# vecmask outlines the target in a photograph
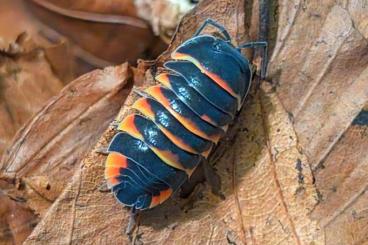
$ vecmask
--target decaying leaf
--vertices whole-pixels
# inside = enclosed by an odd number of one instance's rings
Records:
[[[24,6],[23,1],[19,0],[1,0],[0,17],[0,32],[1,38],[8,42],[15,40],[19,35],[21,33],[26,31],[34,39],[38,39],[39,26],[35,22],[33,18],[28,14]],[[16,25],[14,24],[16,20]],[[13,23],[12,25],[9,23]]]
[[[223,244],[232,243],[241,244],[245,243],[262,244],[299,244],[322,243],[323,237],[316,221],[312,221],[308,215],[317,203],[317,193],[314,188],[312,175],[307,158],[301,151],[289,116],[275,93],[266,87],[263,91],[253,92],[240,116],[240,129],[232,150],[227,152],[215,165],[222,180],[222,191],[227,199],[223,200],[210,193],[210,188],[206,186],[194,192],[189,199],[174,198],[156,209],[143,213],[136,239],[144,243],[174,244],[195,244],[210,243]],[[98,188],[103,182],[103,170],[105,157],[93,151],[83,160],[81,169],[74,175],[72,182],[54,204],[26,242],[26,244],[47,243],[83,243],[126,244],[130,239],[122,233],[129,217],[129,212],[115,201],[112,195],[99,192]],[[170,48],[174,48],[182,40],[190,36],[204,19],[210,17],[225,25],[237,42],[245,42],[244,15],[244,0],[219,1],[203,1],[194,12],[183,20]],[[136,100],[136,95],[130,95],[118,117],[120,119],[130,111],[130,105]],[[106,145],[115,132],[111,127],[100,140],[95,149]],[[140,87],[145,87],[152,83],[152,76],[147,71],[145,83]],[[162,56],[160,61],[166,58]]]
[[[130,75],[128,64],[96,71],[83,76],[69,84],[56,98],[51,101],[17,134],[12,145],[2,159],[1,164],[1,178],[6,179],[16,179],[12,182],[23,184],[21,189],[13,187],[8,193],[21,197],[26,200],[29,207],[42,216],[47,209],[58,196],[68,182],[84,156],[91,148],[115,116],[130,90],[127,85]]]
[[[352,124],[344,133],[337,143],[335,144],[326,158],[315,172],[316,180],[316,185],[320,193],[320,203],[313,212],[313,218],[319,219],[325,230],[326,236],[326,240],[328,244],[363,244],[368,240],[367,229],[368,215],[367,208],[368,202],[367,191],[368,185],[367,181],[368,177],[368,160],[367,156],[368,142],[368,120],[367,105],[355,119]]]
[[[135,0],[134,3],[136,7],[136,12],[141,18],[146,20],[150,22],[153,30],[156,35],[160,35],[165,41],[169,42],[178,24],[182,17],[194,7],[195,7],[196,3],[192,1],[188,0]]]
[[[367,193],[368,185],[367,181],[368,169],[367,148],[368,150],[368,136],[367,105],[353,122],[353,124],[347,129],[339,140],[333,147],[328,155],[321,164],[320,168],[316,171],[316,184],[319,190],[321,197],[321,201],[312,214],[314,218],[321,219],[321,223],[326,232],[326,241],[330,244],[337,244],[336,241],[340,244],[362,244],[368,240],[367,230],[368,214],[367,210],[368,200]]]
[[[294,126],[301,146],[310,161],[316,180],[316,186],[319,192],[319,203],[312,212],[313,219],[318,220],[325,233],[326,244],[365,244],[368,240],[368,233],[367,226],[368,214],[365,210],[368,202],[366,192],[368,184],[367,171],[367,156],[366,111],[364,107],[368,100],[368,28],[368,6],[365,0],[350,0],[341,2],[331,1],[324,1],[322,6],[319,1],[292,1],[283,3],[280,7],[280,13],[278,41],[272,57],[270,75],[278,85],[277,90],[279,96],[286,109],[293,118]]]
[[[125,15],[137,17],[136,10],[134,3],[134,0],[111,0],[107,1],[103,0],[81,0],[77,1],[71,0],[32,0],[32,1],[45,5],[48,3],[52,3],[61,8],[70,9],[74,11],[80,11],[89,12],[102,13],[120,15]]]
[[[139,58],[153,58],[162,52],[166,45],[153,35],[148,24],[138,18],[133,0],[93,1],[75,1],[31,0],[27,1],[21,0],[2,0],[0,11],[0,38],[6,42],[14,39],[21,33],[26,31],[35,41],[39,46],[43,47],[55,73],[66,83],[83,74],[95,68],[101,68],[115,63],[119,64],[129,60],[133,65]],[[16,25],[9,25],[9,23],[16,23]]]
[[[0,223],[7,227],[12,225],[7,217],[12,214],[12,220],[23,220],[23,224],[9,230],[9,239],[17,240],[16,244],[21,244],[33,229],[38,220],[38,216],[43,216],[48,209],[69,182],[74,172],[78,170],[80,161],[91,148],[111,121],[116,115],[130,90],[130,72],[127,64],[92,72],[72,82],[54,99],[37,114],[32,119],[16,136],[13,143],[1,160],[0,186],[12,200],[5,196],[8,202],[0,202],[0,208],[8,210],[6,216],[0,216]],[[27,222],[22,218],[24,208],[28,209],[29,217]],[[27,233],[23,232],[22,227],[27,227]],[[7,208],[10,204],[12,208]],[[19,205],[20,200],[23,204]]]
[[[0,157],[8,145],[18,129],[35,113],[38,111],[49,98],[57,94],[64,85],[60,80],[53,72],[48,61],[45,57],[43,49],[39,48],[25,33],[18,37],[16,41],[7,45],[7,48],[0,51]]]
[[[132,64],[136,62],[138,58],[151,58],[156,56],[163,50],[165,46],[152,32],[148,24],[140,18],[137,15],[133,0],[123,0],[103,1],[99,0],[89,1],[73,1],[65,0],[61,1],[47,0],[32,0],[27,2],[28,9],[45,25],[49,27],[45,29],[43,34],[47,37],[51,38],[56,35],[61,35],[67,37],[70,42],[76,56],[88,64],[95,67],[103,67],[113,64],[117,64],[128,61]]]
[[[5,245],[21,244],[29,235],[36,224],[37,219],[32,212],[23,204],[19,202],[12,200],[8,197],[2,192],[0,192],[0,244]]]
[[[276,46],[271,61],[271,77],[278,73],[278,92],[286,110],[290,112],[293,117],[296,132],[298,133],[299,139],[314,168],[323,160],[344,131],[363,107],[368,98],[367,75],[368,53],[367,30],[356,28],[354,22],[364,25],[368,16],[368,11],[363,15],[365,1],[353,0],[340,5],[332,1],[328,1],[322,5],[317,1],[309,1],[305,3],[294,1],[282,6],[281,11],[287,13],[283,18],[289,17],[289,21],[280,19],[279,41]],[[309,32],[305,32],[305,24],[308,24]]]
[[[33,41],[35,47],[42,49],[45,53],[46,58],[56,76],[65,84],[72,80],[80,71],[74,59],[69,43],[65,38],[57,36],[53,36],[53,38],[46,39],[42,33],[43,28],[36,19],[32,16],[24,5],[24,1],[20,0],[1,0],[0,17],[0,38],[4,44],[0,45],[0,49],[4,50],[20,36],[21,34],[26,32]],[[9,24],[11,23],[17,23],[15,24]]]

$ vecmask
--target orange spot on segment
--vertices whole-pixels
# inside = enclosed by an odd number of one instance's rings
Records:
[[[201,118],[203,120],[210,123],[211,124],[216,126],[216,123],[210,118],[206,115],[202,115]]]
[[[191,147],[186,144],[183,140],[179,138],[169,131],[163,127],[159,125],[160,130],[176,145],[180,148],[184,150],[194,154],[198,154],[198,152],[196,151]]]
[[[105,171],[105,178],[108,179],[114,177],[116,177],[120,175],[120,168],[116,167],[108,167],[110,168],[106,168]]]
[[[151,205],[150,203],[150,208],[152,208],[162,203],[168,199],[172,194],[173,192],[171,188],[166,190],[159,192],[161,193],[157,196],[152,196]]]
[[[192,170],[185,169],[181,163],[176,155],[170,151],[167,151],[159,149],[155,147],[150,147],[153,152],[163,161],[167,164],[173,167],[184,171],[187,172]]]
[[[133,105],[132,108],[133,108],[139,111],[144,115],[153,121],[154,119],[154,112],[153,112],[149,103],[147,99],[145,98],[140,98],[142,99],[138,99]]]
[[[174,59],[181,60],[185,60],[191,58],[189,55],[177,52],[173,52],[172,54],[171,52],[171,57]],[[194,60],[193,57],[192,59]]]
[[[127,132],[130,135],[138,139],[143,140],[143,137],[137,128],[136,128],[134,120],[136,115],[134,114],[130,114],[132,115],[129,115],[119,124],[118,129],[119,130]]]
[[[241,99],[240,95],[236,94],[221,77],[214,73],[212,73],[206,70],[204,73],[213,80],[221,87],[230,94],[237,99],[238,103],[238,106],[240,106],[242,102]]]
[[[199,129],[191,120],[186,118],[182,116],[171,108],[169,102],[162,93],[160,88],[162,88],[159,86],[152,86],[145,91],[149,94],[163,105],[180,123],[186,128],[193,133],[203,138],[213,142],[216,143],[220,140],[220,136],[209,136]]]
[[[105,178],[110,186],[113,185],[119,184],[119,180],[116,178],[121,175],[120,174],[120,170],[126,168],[127,166],[127,158],[124,156],[118,153],[113,152],[108,155],[108,156],[106,160],[105,167]]]
[[[107,181],[108,186],[112,186],[116,185],[120,183],[117,177],[121,176],[120,175],[120,170],[128,167],[128,159],[123,155],[119,153],[115,152],[111,152],[107,157],[105,164],[105,178]]]
[[[169,88],[171,88],[170,82],[169,75],[168,73],[162,73],[158,75],[154,78],[166,87]]]
[[[172,194],[173,193],[171,188],[160,192],[160,204],[167,200]]]
[[[166,107],[170,107],[170,102],[166,99],[161,90],[161,86],[152,86],[148,88],[147,87],[146,92],[149,94],[157,100],[166,108]]]
[[[152,196],[150,207],[151,208],[152,208],[160,204],[160,195],[156,196]]]
[[[106,165],[105,163],[106,168],[112,167],[125,168],[126,168],[128,164],[127,163],[127,158],[123,155],[119,153],[114,152],[110,152],[106,160]]]
[[[205,69],[205,74],[208,76],[213,80],[222,88],[233,96],[235,97],[239,97],[238,96],[228,85],[223,79],[216,74],[210,72],[206,70]]]
[[[238,104],[240,103],[241,105],[241,97],[236,93],[233,90],[228,84],[228,83],[221,78],[221,77],[216,74],[210,72],[203,67],[198,60],[187,54],[180,53],[176,52],[173,52],[171,56],[173,59],[190,61],[191,62],[198,68],[202,71],[201,72],[205,74],[209,77],[217,84],[231,95],[236,98],[237,98],[238,102]]]

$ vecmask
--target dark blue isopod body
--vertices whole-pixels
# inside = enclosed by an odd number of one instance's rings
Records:
[[[147,169],[143,168],[138,164],[132,160],[117,152],[110,152],[110,153],[106,161],[105,176],[110,187],[114,192],[119,201],[128,206],[129,206],[141,209],[145,209],[156,206],[166,200],[173,192],[169,185],[166,184],[150,173]]]
[[[173,60],[163,64],[166,70],[157,75],[156,80],[162,84],[148,87],[142,97],[134,102],[132,107],[136,112],[128,115],[120,122],[117,128],[118,132],[111,141],[108,148],[108,155],[105,166],[105,178],[118,201],[134,210],[150,209],[164,202],[177,191],[190,176],[203,159],[208,158],[212,149],[224,135],[242,105],[250,87],[252,72],[248,59],[240,53],[241,48],[268,47],[266,42],[254,42],[243,44],[237,47],[232,45],[230,36],[224,28],[212,20],[206,20],[193,37],[181,44],[171,55]],[[223,33],[223,39],[210,35],[199,35],[206,25],[212,25]],[[262,60],[261,78],[265,77],[266,65]]]
[[[212,147],[212,142],[204,139],[192,133],[186,128],[173,116],[160,103],[153,99],[149,98],[142,98],[133,103],[133,108],[139,111],[145,116],[154,122],[169,139],[176,145],[186,151],[196,154],[200,154],[204,156],[207,156]]]
[[[154,122],[141,116],[135,114],[131,114],[124,119],[120,124],[118,129],[126,132],[136,138],[141,140],[150,146],[151,150],[163,161],[167,164],[175,168],[180,169],[184,171],[188,171],[188,175],[192,172],[202,159],[200,155],[190,153],[185,151],[181,149],[172,142],[165,135]]]
[[[211,103],[218,108],[234,117],[237,111],[238,105],[237,100],[228,93],[211,79],[200,71],[195,65],[190,62],[186,61],[169,61],[164,64],[164,67],[184,77],[188,84],[205,98]]]
[[[174,190],[176,190],[187,178],[187,174],[183,171],[177,170],[163,162],[159,157],[154,154],[147,144],[140,140],[136,139],[129,135],[122,132],[115,135],[109,146],[108,151],[111,152],[117,152],[123,155],[137,163],[142,167],[147,169],[151,173],[160,180],[164,182]]]
[[[212,36],[202,35],[188,40],[178,47],[177,50],[172,53],[172,59],[186,60],[191,62],[196,65],[199,69],[213,80],[226,91],[238,100],[238,108],[240,108],[250,85],[251,71],[248,60],[244,58],[238,50],[228,42]]]
[[[132,181],[130,182],[135,183],[135,186],[139,186],[145,190],[153,195],[158,195],[161,191],[169,188],[169,186],[158,179],[156,178],[146,170],[141,168],[138,164],[131,160],[127,159],[127,166],[123,168],[119,168],[119,172],[113,178],[117,178],[117,182],[122,182],[127,179]]]
[[[216,127],[208,123],[202,119],[190,109],[170,90],[165,88],[161,86],[152,86],[145,91],[149,94],[159,102],[179,121],[189,130],[195,134],[201,137],[216,143],[225,133],[224,129]]]
[[[231,115],[224,112],[220,110],[207,101],[207,100],[186,83],[186,80],[181,76],[172,74],[164,73],[159,74],[161,75],[156,76],[156,80],[162,83],[166,87],[173,91],[177,97],[202,119],[211,124],[219,127],[227,125],[232,122],[233,118]]]

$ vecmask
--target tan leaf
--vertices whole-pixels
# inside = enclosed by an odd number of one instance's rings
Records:
[[[325,244],[365,244],[368,240],[368,231],[367,227],[368,215],[365,211],[368,201],[366,193],[368,185],[367,166],[367,134],[366,107],[368,100],[368,47],[367,2],[363,0],[350,0],[341,2],[329,1],[324,1],[322,6],[320,1],[292,1],[281,4],[278,39],[272,58],[270,74],[279,85],[277,90],[281,100],[287,110],[293,117],[294,125],[299,141],[311,164],[316,180],[316,186],[319,192],[319,203],[312,212],[313,219],[318,220],[326,235]]]
[[[70,44],[65,38],[54,35],[52,38],[46,39],[43,34],[46,29],[32,16],[24,5],[24,1],[20,0],[2,0],[0,11],[0,39],[3,40],[3,46],[0,41],[0,50],[4,50],[7,49],[9,44],[13,43],[22,33],[26,32],[29,38],[31,38],[34,43],[34,48],[42,49],[45,53],[47,60],[55,74],[65,84],[70,81],[75,77],[75,73],[79,74],[80,70],[74,60],[74,56],[71,49]],[[10,23],[17,23],[15,24],[8,24]]]
[[[8,145],[18,129],[33,115],[38,111],[49,98],[57,94],[64,85],[54,74],[47,59],[45,58],[44,51],[32,42],[27,35],[22,34],[16,42],[10,43],[6,50],[3,50],[0,55],[0,157]],[[21,42],[22,37],[29,40]]]
[[[21,244],[28,236],[31,232],[36,223],[37,219],[31,211],[23,204],[10,199],[2,192],[0,192],[0,244],[5,245]],[[15,237],[14,234],[18,234]]]
[[[103,0],[81,0],[77,1],[71,0],[62,0],[64,1],[56,0],[31,0],[37,2],[48,2],[56,5],[57,6],[73,10],[80,11],[95,12],[99,13],[116,14],[133,16],[137,16],[136,13],[136,9],[134,4],[134,0],[111,0],[107,1]]]
[[[313,218],[320,220],[322,226],[325,230],[327,244],[362,244],[367,241],[368,237],[368,228],[367,230],[368,215],[367,209],[368,201],[367,191],[368,187],[368,160],[367,156],[368,142],[367,112],[368,106],[359,114],[350,127],[346,130],[341,138],[333,147],[328,155],[321,164],[320,168],[315,171],[316,185],[320,193],[320,203],[313,212]]]
[[[354,11],[350,12],[344,8],[345,6],[331,3],[321,6],[319,1],[308,1],[305,6],[301,3],[289,3],[282,7],[282,11],[289,13],[290,17],[289,24],[279,30],[279,39],[271,60],[271,75],[280,72],[278,93],[285,107],[294,117],[295,128],[301,144],[305,150],[314,168],[319,164],[362,108],[368,99],[368,88],[366,84],[368,72],[367,68],[368,60],[367,47],[368,41],[363,37],[368,33],[361,33],[354,25],[352,17],[359,18]],[[363,1],[349,1],[347,7],[355,8],[363,7]],[[310,23],[308,35],[305,34],[305,23]],[[360,23],[364,23],[363,14],[360,14]],[[295,11],[301,13],[295,16],[291,14]],[[289,7],[297,10],[286,12]]]
[[[161,36],[169,44],[172,36],[175,31],[177,25],[183,16],[193,8],[196,4],[189,0],[135,0],[134,3],[136,7],[138,16],[150,22],[154,33]]]
[[[74,81],[64,88],[60,94],[46,105],[17,135],[12,145],[4,156],[1,162],[2,177],[10,179],[14,177],[29,186],[22,193],[25,199],[43,198],[47,205],[40,205],[29,203],[36,212],[43,214],[59,194],[72,176],[80,161],[93,145],[116,115],[130,88],[126,86],[129,76],[128,65],[126,64],[113,68],[108,68],[87,74]]]
[[[99,0],[89,1],[75,1],[65,0],[61,1],[47,0],[32,0],[27,2],[28,10],[44,24],[43,33],[46,37],[51,39],[56,35],[61,35],[67,37],[71,44],[75,55],[91,66],[98,67],[103,67],[128,61],[133,64],[140,58],[151,58],[156,56],[163,50],[165,46],[158,38],[154,36],[148,24],[137,16],[135,6],[133,0],[123,0],[103,1]]]

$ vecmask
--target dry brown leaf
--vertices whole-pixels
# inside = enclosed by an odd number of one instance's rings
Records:
[[[38,36],[39,29],[33,18],[29,15],[21,0],[1,0],[0,17],[0,35],[2,39],[7,42],[10,42],[14,40],[23,32],[28,31],[26,32],[36,40]],[[15,23],[16,20],[16,25],[14,24],[10,25],[9,23]]]
[[[293,117],[295,129],[301,146],[308,157],[314,171],[320,202],[313,211],[312,215],[314,219],[319,221],[321,226],[325,233],[325,244],[364,244],[368,242],[368,212],[365,212],[368,201],[366,193],[368,184],[366,111],[363,107],[367,104],[368,98],[368,10],[367,2],[363,0],[350,0],[348,1],[324,1],[322,5],[320,1],[295,1],[285,2],[280,5],[280,15],[278,39],[272,58],[270,75],[278,85],[277,91],[286,109]]]
[[[68,42],[64,37],[54,37],[51,39],[46,39],[42,34],[43,28],[35,18],[31,16],[21,0],[1,0],[0,17],[0,40],[3,40],[4,45],[0,45],[0,49],[7,49],[8,45],[14,41],[21,34],[25,32],[31,37],[37,47],[44,50],[47,60],[55,73],[62,81],[65,84],[73,79],[75,75],[79,70],[76,65],[72,51]],[[12,25],[8,23],[17,23]]]
[[[350,127],[346,130],[341,138],[333,147],[331,151],[323,162],[321,167],[315,172],[316,181],[316,185],[320,193],[321,202],[313,212],[313,218],[321,220],[321,224],[325,230],[327,244],[362,244],[368,242],[368,228],[367,230],[368,214],[367,210],[368,200],[367,192],[368,186],[368,160],[367,156],[368,142],[368,116],[367,107],[359,114]]]
[[[32,212],[25,205],[10,199],[5,195],[1,191],[0,193],[0,245],[6,245],[21,244],[29,235],[36,224],[36,218]],[[13,234],[18,234],[14,237]]]
[[[237,136],[233,149],[217,162],[216,168],[222,179],[222,190],[227,199],[222,200],[210,193],[208,186],[199,187],[189,199],[174,198],[163,205],[143,214],[138,239],[144,243],[175,244],[199,244],[208,243],[225,244],[229,243],[246,244],[322,244],[323,236],[316,222],[311,220],[308,214],[317,204],[317,194],[314,188],[312,174],[306,157],[301,151],[288,114],[275,93],[266,87],[262,92],[253,93],[240,116],[240,131]],[[105,157],[93,151],[83,160],[81,169],[74,175],[72,182],[54,204],[26,242],[26,244],[72,243],[107,244],[125,244],[129,242],[128,237],[122,233],[129,217],[129,212],[116,202],[111,194],[101,193],[97,189],[103,182],[103,168]],[[196,11],[184,19],[170,49],[189,36],[204,19],[211,17],[225,25],[237,42],[245,42],[244,15],[244,1],[238,0],[226,1],[222,0],[212,1],[207,0],[200,4]],[[102,137],[96,147],[106,146],[115,132],[111,127]],[[129,112],[130,105],[136,98],[132,95],[128,99],[119,115],[120,119]],[[143,88],[152,83],[152,78],[148,71]],[[163,61],[167,56],[163,55],[159,61]]]
[[[98,0],[90,1],[68,1],[33,0],[27,2],[28,9],[45,25],[53,30],[46,30],[45,35],[51,37],[56,34],[66,36],[72,44],[75,54],[87,63],[96,67],[102,67],[113,64],[118,64],[127,61],[133,64],[140,58],[151,58],[156,56],[163,50],[165,46],[158,38],[154,36],[147,23],[141,19],[137,17],[135,7],[132,0],[126,0],[102,1]]]
[[[43,6],[52,10],[56,13],[63,15],[67,15],[75,18],[88,17],[88,12],[90,20],[95,19],[99,19],[102,21],[113,20],[119,23],[124,23],[124,22],[139,26],[148,26],[143,20],[148,21],[155,34],[160,36],[169,42],[171,37],[175,30],[177,25],[184,14],[190,11],[196,4],[190,0],[114,0],[110,1],[100,0],[83,0],[79,1],[67,0],[30,0],[39,5]],[[105,20],[103,20],[102,15],[97,15],[93,16],[95,13],[100,14],[105,14]]]
[[[194,7],[197,4],[189,0],[135,0],[136,9],[137,15],[146,20],[150,22],[152,28],[154,33],[161,36],[168,44],[176,28],[182,17]]]
[[[0,216],[0,222],[5,228],[12,225],[7,217],[12,214],[13,220],[23,220],[23,226],[19,225],[9,230],[10,238],[16,240],[19,245],[29,234],[34,227],[37,220],[35,214],[42,217],[47,210],[69,182],[74,172],[78,170],[80,161],[91,148],[118,112],[130,90],[130,73],[127,62],[124,65],[98,70],[85,75],[74,81],[64,88],[61,93],[40,111],[18,134],[8,152],[1,161],[0,185],[7,195],[13,199],[6,202],[0,202],[0,208],[5,210],[6,216]],[[22,218],[23,208],[27,208],[31,218],[26,222]],[[21,227],[28,227],[26,237],[22,231]],[[20,206],[19,201],[25,203]]]
[[[46,105],[16,136],[12,145],[2,159],[1,164],[1,174],[3,179],[10,179],[15,178],[17,182],[24,182],[25,186],[23,186],[21,191],[16,191],[17,196],[22,196],[33,210],[42,215],[61,192],[73,174],[80,161],[91,148],[116,115],[122,103],[131,89],[126,85],[130,76],[127,64],[112,68],[108,68],[87,74],[74,81],[64,88],[60,94]]]
[[[80,0],[76,1],[72,0],[62,0],[64,1],[56,0],[30,0],[37,2],[48,2],[56,5],[57,6],[73,10],[79,11],[94,12],[98,13],[115,14],[123,15],[136,16],[136,9],[134,4],[134,0],[108,0],[110,1],[102,0]]]
[[[0,53],[0,157],[6,148],[18,129],[34,114],[38,111],[49,98],[57,94],[64,85],[54,74],[47,59],[45,58],[44,51],[35,44],[24,34],[20,36],[16,42],[10,44],[8,48]]]
[[[3,42],[8,42],[15,39],[19,34],[25,31],[34,39],[39,46],[43,47],[55,73],[66,83],[78,76],[94,69],[107,66],[113,63],[119,64],[128,61],[135,63],[138,58],[149,58],[156,57],[165,48],[165,44],[154,37],[147,24],[137,18],[132,0],[94,1],[83,1],[15,0],[1,0],[0,17],[0,48]],[[134,18],[128,22],[137,22],[142,28],[120,23],[126,16]],[[62,11],[45,8],[43,3],[51,4],[62,9]],[[16,23],[16,25],[9,25],[9,23]]]
[[[292,114],[296,131],[300,141],[314,168],[324,159],[332,147],[362,108],[368,99],[368,88],[366,84],[368,77],[368,43],[366,37],[368,33],[365,28],[357,29],[353,23],[357,22],[364,26],[368,17],[368,11],[363,12],[364,8],[364,0],[352,0],[342,4],[337,4],[333,1],[327,1],[322,5],[317,1],[310,1],[303,3],[299,1],[293,1],[281,6],[281,13],[286,13],[280,20],[280,27],[278,39],[271,61],[270,77],[278,77],[275,81],[279,83],[278,92],[286,110]],[[304,31],[307,24],[309,31]]]

